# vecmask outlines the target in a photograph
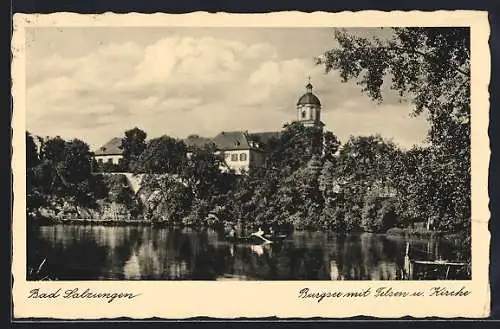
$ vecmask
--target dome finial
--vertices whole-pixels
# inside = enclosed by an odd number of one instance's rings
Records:
[[[308,79],[308,84],[306,85],[306,89],[308,93],[312,93],[312,89],[313,87],[311,83],[311,78],[309,74]]]

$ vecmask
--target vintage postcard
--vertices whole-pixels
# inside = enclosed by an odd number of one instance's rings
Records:
[[[121,14],[85,15],[66,13],[43,15],[15,14],[12,46],[14,215],[13,220],[13,298],[15,319],[111,319],[115,317],[181,319],[203,316],[220,319],[271,317],[283,318],[343,318],[362,315],[378,317],[485,317],[489,315],[489,243],[488,176],[489,148],[488,129],[490,64],[488,13],[467,11],[408,12],[363,12],[338,13],[208,14]]]

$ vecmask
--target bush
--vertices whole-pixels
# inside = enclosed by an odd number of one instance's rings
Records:
[[[105,176],[104,181],[109,192],[107,197],[111,202],[115,202],[124,204],[130,206],[132,205],[134,198],[134,194],[130,187],[127,179],[125,175],[119,174],[111,175]]]
[[[384,231],[396,225],[398,221],[398,215],[396,211],[396,207],[394,201],[391,199],[387,199],[382,202],[382,206],[379,210],[377,214],[378,222],[378,231]]]
[[[362,220],[361,217],[361,209],[357,206],[355,205],[345,213],[345,228],[346,232],[356,231],[360,229]]]
[[[378,232],[380,229],[379,214],[378,214],[380,207],[380,200],[376,197],[367,196],[365,199],[364,206],[362,211],[361,226],[364,231],[371,232]]]
[[[402,235],[402,236],[406,234],[406,232],[403,228],[395,227],[394,227],[387,230],[386,233],[390,235]]]
[[[361,225],[364,231],[371,232],[382,232],[396,225],[398,221],[398,217],[394,200],[390,199],[383,199],[379,197],[374,197],[366,196],[362,214],[362,220]]]

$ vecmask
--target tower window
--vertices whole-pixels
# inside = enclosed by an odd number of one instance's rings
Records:
[[[306,116],[306,111],[302,111],[301,113],[301,117],[304,119]]]

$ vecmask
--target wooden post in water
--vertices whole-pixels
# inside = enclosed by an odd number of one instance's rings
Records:
[[[406,250],[404,260],[404,265],[405,279],[408,280],[413,280],[413,268],[409,255],[409,242],[407,242],[406,246]]]

